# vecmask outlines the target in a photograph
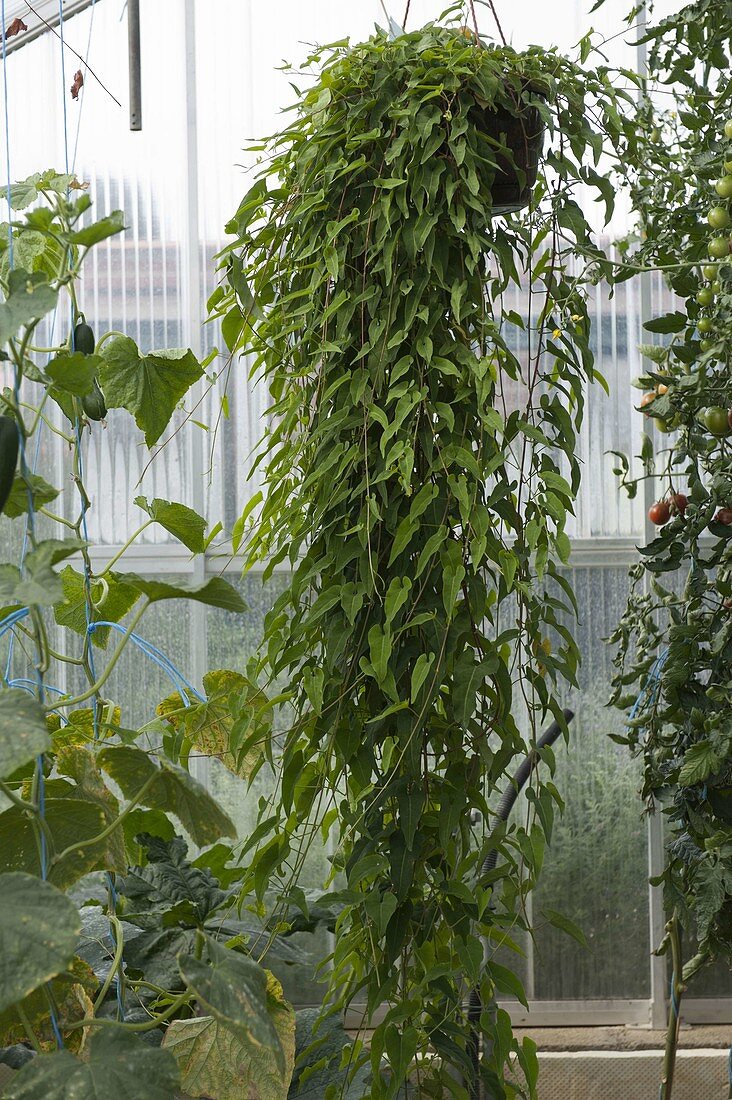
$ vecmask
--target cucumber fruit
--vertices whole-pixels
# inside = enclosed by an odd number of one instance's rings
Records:
[[[85,414],[90,420],[99,421],[103,420],[107,414],[107,409],[104,397],[97,380],[95,378],[92,391],[81,398],[82,406]]]
[[[94,353],[95,347],[95,340],[94,333],[91,327],[84,322],[79,322],[74,329],[73,338],[73,350],[89,355]]]
[[[19,445],[18,427],[15,420],[5,415],[0,415],[0,513],[4,509],[11,491],[15,477],[18,457]]]

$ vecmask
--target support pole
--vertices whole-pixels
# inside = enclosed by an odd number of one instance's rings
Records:
[[[128,38],[129,62],[129,108],[130,118],[129,127],[131,131],[142,131],[141,75],[140,24],[140,13],[139,0],[127,0]]]

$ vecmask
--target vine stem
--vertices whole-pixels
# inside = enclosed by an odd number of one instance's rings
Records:
[[[15,1009],[30,1043],[38,1055],[43,1053],[41,1045],[24,1010],[20,1004],[16,1004]]]
[[[147,1022],[139,1023],[125,1023],[125,1032],[145,1032],[153,1029],[176,1013],[178,1009],[191,1002],[192,994],[186,990],[173,1000],[167,1009]],[[119,1021],[102,1017],[88,1017],[80,1021],[67,1025],[65,1030],[69,1031],[98,1026],[119,1028]]]
[[[668,1023],[664,1055],[663,1074],[659,1094],[659,1100],[671,1100],[680,1025],[680,1006],[681,998],[686,988],[682,981],[682,969],[681,935],[678,917],[675,912],[666,927],[669,938],[672,961],[671,993],[668,1016]]]
[[[123,652],[131,635],[150,604],[149,598],[144,598],[141,606],[133,616],[126,630],[108,663],[104,671],[98,678],[87,690],[74,697],[66,697],[59,700],[46,709],[50,712],[54,712],[62,708],[77,706],[97,694],[99,690],[110,676]]]
[[[131,535],[110,560],[102,571],[97,577],[103,576],[109,572],[117,562],[126,552],[130,547],[148,527],[152,525],[154,521],[152,519],[148,519]]]
[[[156,767],[155,773],[148,778],[137,793],[130,801],[123,811],[100,833],[93,837],[76,842],[54,856],[51,862],[56,864],[75,852],[101,843],[117,829],[125,818],[140,804],[147,792],[159,778],[160,769]],[[109,914],[110,922],[113,916]]]
[[[487,0],[489,6],[495,20],[503,45],[507,45],[507,40],[504,33],[494,4],[494,0]],[[473,12],[473,17],[475,21],[475,13],[473,4],[473,0],[472,0],[470,5]],[[476,35],[477,33],[477,21],[476,24]]]
[[[94,1012],[96,1014],[102,1005],[111,985],[115,975],[120,969],[122,962],[124,943],[124,938],[121,923],[114,914],[108,913],[108,922],[114,927],[115,933],[115,952],[109,972],[104,982],[94,1003]]]

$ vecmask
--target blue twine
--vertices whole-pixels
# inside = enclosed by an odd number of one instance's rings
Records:
[[[12,225],[11,183],[10,139],[8,99],[7,58],[7,48],[5,32],[6,24],[5,0],[1,0],[1,8],[2,26],[0,30],[2,34],[2,52],[4,95],[5,134],[6,138],[6,176],[7,190],[6,195],[8,214],[8,231],[9,259],[10,267],[13,268],[13,246]]]
[[[653,704],[657,699],[660,686],[660,676],[668,655],[668,649],[664,649],[652,666],[629,714],[630,719],[635,718],[640,712]]]
[[[21,689],[31,694],[35,695],[35,681],[28,678],[18,677],[7,681],[8,687]],[[53,685],[45,684],[44,687],[46,692],[51,692],[61,696],[67,694],[64,690]]]
[[[130,641],[136,646],[165,673],[181,696],[186,706],[190,703],[187,694],[192,696],[201,702],[206,702],[206,697],[193,686],[176,666],[153,644],[133,632],[128,635]],[[90,634],[101,628],[109,628],[121,634],[127,634],[126,630],[121,624],[103,620],[90,623],[86,630]]]

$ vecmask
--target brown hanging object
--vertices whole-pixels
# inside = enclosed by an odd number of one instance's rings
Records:
[[[8,26],[5,31],[5,38],[6,40],[15,36],[22,32],[27,31],[27,26],[19,16],[13,20]]]
[[[84,77],[81,69],[78,69],[74,75],[73,82],[70,89],[72,98],[78,100],[80,91],[84,83]]]

